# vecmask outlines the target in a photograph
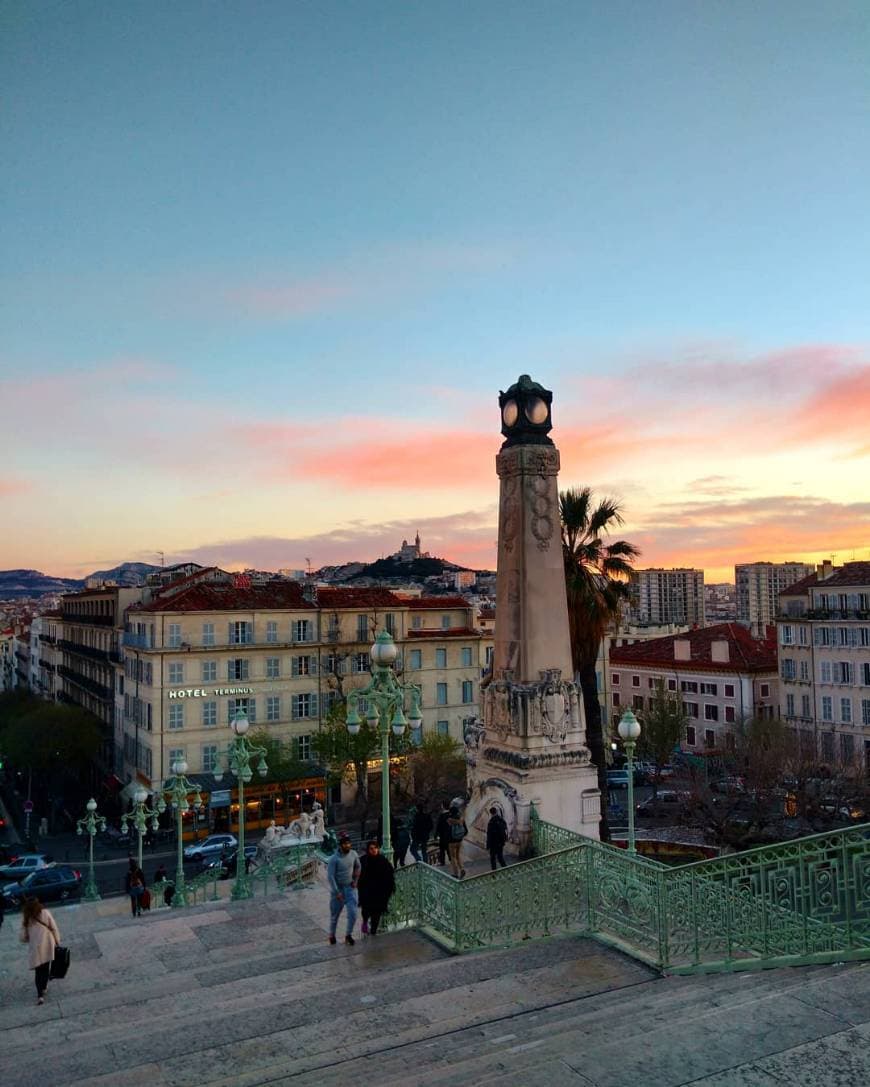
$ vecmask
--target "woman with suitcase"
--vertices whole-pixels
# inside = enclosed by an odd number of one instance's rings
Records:
[[[29,965],[34,971],[38,1006],[43,1004],[56,948],[61,938],[57,925],[51,913],[35,898],[27,898],[22,906],[22,922],[21,941],[29,945]]]

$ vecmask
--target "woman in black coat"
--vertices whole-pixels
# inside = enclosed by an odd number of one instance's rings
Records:
[[[364,934],[376,935],[381,916],[387,911],[389,900],[395,889],[394,869],[391,863],[381,852],[377,841],[373,840],[368,842],[365,854],[361,858],[361,872],[358,883],[358,894],[360,910],[362,915],[362,930]]]

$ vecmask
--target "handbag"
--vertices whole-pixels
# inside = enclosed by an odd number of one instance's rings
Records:
[[[69,968],[71,956],[69,948],[61,945],[56,945],[54,956],[50,969],[50,975],[51,979],[60,979],[65,977]]]

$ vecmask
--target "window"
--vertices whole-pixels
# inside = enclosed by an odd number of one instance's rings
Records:
[[[769,684],[763,683],[760,686],[760,697],[765,698],[769,697],[770,691]]]
[[[715,746],[715,731],[711,729],[705,729],[704,734],[704,747],[711,748]]]
[[[174,767],[175,763],[185,760],[185,747],[174,747],[168,749],[168,757],[170,770],[174,773]]]
[[[315,694],[304,693],[306,694],[291,695],[291,713],[294,720],[307,719],[316,716],[317,712],[316,706],[318,701]]]
[[[394,636],[395,636],[396,630],[395,613],[385,613],[385,628],[387,632]]]
[[[420,670],[422,667],[422,651],[418,649],[412,649],[409,653],[409,666],[410,670]]]
[[[841,757],[843,762],[847,764],[851,763],[854,759],[855,754],[854,747],[854,736],[850,734],[841,734],[840,740],[841,744]]]
[[[848,646],[851,644],[850,633],[850,629],[846,627],[838,628],[838,637],[837,641],[840,646]]]
[[[266,721],[273,722],[280,720],[280,696],[267,696],[266,701]]]
[[[620,673],[612,673],[612,678],[611,676],[613,686],[619,686],[620,682]]]
[[[213,683],[217,681],[217,661],[204,661],[201,665],[201,678],[203,683]]]
[[[735,698],[735,688],[734,684],[726,683],[724,685],[724,696],[727,698]]]
[[[633,710],[643,710],[644,706],[644,700],[642,695],[635,695],[633,698]]]
[[[811,702],[809,694],[803,694],[801,700],[801,716],[808,720],[811,716]]]
[[[808,628],[802,625],[798,628],[799,638],[799,644],[805,646],[809,644],[808,639]]]
[[[862,725],[866,726],[870,726],[870,699],[862,699],[861,705],[862,709]]]
[[[687,725],[686,728],[686,742],[688,746],[696,746],[696,731],[695,726]]]
[[[717,683],[703,682],[700,685],[700,693],[708,695],[716,696],[718,692],[718,687]]]
[[[620,691],[616,691],[611,694],[612,705],[615,707],[620,707]]]
[[[840,698],[840,719],[843,724],[850,724],[852,721],[852,706],[850,698]]]
[[[704,709],[704,719],[708,721],[718,721],[718,706],[709,704],[705,704]]]
[[[440,720],[436,722],[436,731],[438,735],[445,736],[449,735],[449,722],[445,720]]]
[[[796,676],[795,663],[794,659],[783,659],[782,664],[782,676],[784,680],[794,680]]]
[[[228,721],[231,723],[237,713],[243,713],[248,719],[252,726],[256,720],[256,703],[254,698],[241,697],[228,699]]]
[[[184,667],[183,663],[170,663],[168,666],[168,683],[172,685],[184,684]]]
[[[172,703],[169,707],[168,725],[169,729],[181,729],[184,725],[184,703]]]
[[[293,622],[291,626],[292,634],[292,640],[295,642],[309,642],[313,640],[313,629],[311,621],[307,620],[298,620]]]
[[[698,718],[699,714],[698,704],[694,702],[683,702],[684,713],[689,717]]]
[[[212,773],[216,769],[218,760],[218,749],[217,745],[211,744],[202,745],[202,772],[207,773]]]
[[[412,616],[412,629],[422,629],[422,616]]]
[[[292,660],[292,676],[307,676],[316,673],[316,662],[313,656],[305,655],[307,656],[295,656]]]
[[[832,676],[831,661],[821,661],[821,682],[826,683],[830,683],[832,680]]]
[[[447,705],[448,699],[448,694],[447,683],[441,682],[436,684],[436,705]]]
[[[204,623],[202,627],[202,646],[215,646],[215,630],[214,623]]]
[[[303,735],[296,738],[297,757],[303,761],[310,761],[312,757],[311,744],[311,735]]]
[[[249,679],[249,661],[245,658],[228,659],[227,666],[227,677],[230,682]]]
[[[467,704],[472,703],[474,699],[473,686],[473,681],[467,680],[462,682],[462,703]]]
[[[794,638],[793,627],[790,625],[783,625],[781,629],[782,634],[781,641],[783,645],[790,645],[794,643]]]
[[[861,667],[862,674],[862,678],[861,682],[863,686],[870,686],[870,663],[863,663]]]
[[[682,692],[694,693],[698,693],[698,683],[695,681],[681,681],[680,687]]]
[[[632,675],[632,687],[640,687],[640,675]]]
[[[266,626],[266,643],[277,643],[278,639],[278,623],[275,621],[267,621]]]
[[[670,678],[667,685],[670,692],[675,692],[677,688],[677,683],[676,679]]]
[[[822,696],[821,702],[822,708],[822,720],[828,722],[833,721],[832,696]]]
[[[834,676],[835,682],[842,684],[851,685],[853,681],[853,672],[852,663],[842,661],[834,663]]]
[[[443,648],[436,648],[435,653],[435,667],[439,669],[443,669],[447,667],[447,650]]]
[[[170,648],[178,648],[181,644],[181,625],[178,623],[170,623],[168,626],[168,641],[167,643]]]
[[[280,658],[276,657],[270,657],[265,659],[265,679],[276,679],[280,677]]]
[[[351,660],[352,665],[351,672],[358,674],[368,672],[370,664],[370,657],[368,652],[363,652],[354,654]]]
[[[833,761],[834,755],[834,739],[832,733],[821,733],[821,753],[823,761],[828,762]]]
[[[368,641],[369,637],[369,632],[368,619],[367,615],[357,615],[357,641]]]
[[[451,618],[448,614],[441,617],[441,625],[442,629],[450,630],[451,626]]]
[[[202,727],[213,727],[217,726],[217,702],[210,700],[201,703],[202,709]]]
[[[461,650],[461,665],[463,668],[467,668],[471,667],[473,662],[472,651],[471,647],[463,647]]]
[[[786,717],[795,717],[795,695],[790,693],[786,695]]]
[[[248,621],[233,621],[229,623],[229,644],[253,644],[253,624]]]
[[[652,677],[648,677],[648,688],[651,690],[655,688],[656,680]]]
[[[809,673],[809,662],[805,660],[801,660],[799,663],[799,672],[800,680],[808,682],[810,678]]]

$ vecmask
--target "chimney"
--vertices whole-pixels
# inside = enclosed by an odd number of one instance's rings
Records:
[[[685,639],[675,639],[673,644],[674,646],[674,659],[677,661],[689,661],[691,658],[691,644],[689,640]]]
[[[722,663],[729,663],[729,644],[727,640],[722,639],[711,642],[711,658],[713,662]]]
[[[825,580],[832,576],[834,571],[833,562],[830,560],[824,560],[823,562],[817,565],[816,570],[818,580]]]
[[[311,579],[306,579],[303,583],[302,592],[303,600],[316,606],[318,602],[317,589],[316,583]]]

